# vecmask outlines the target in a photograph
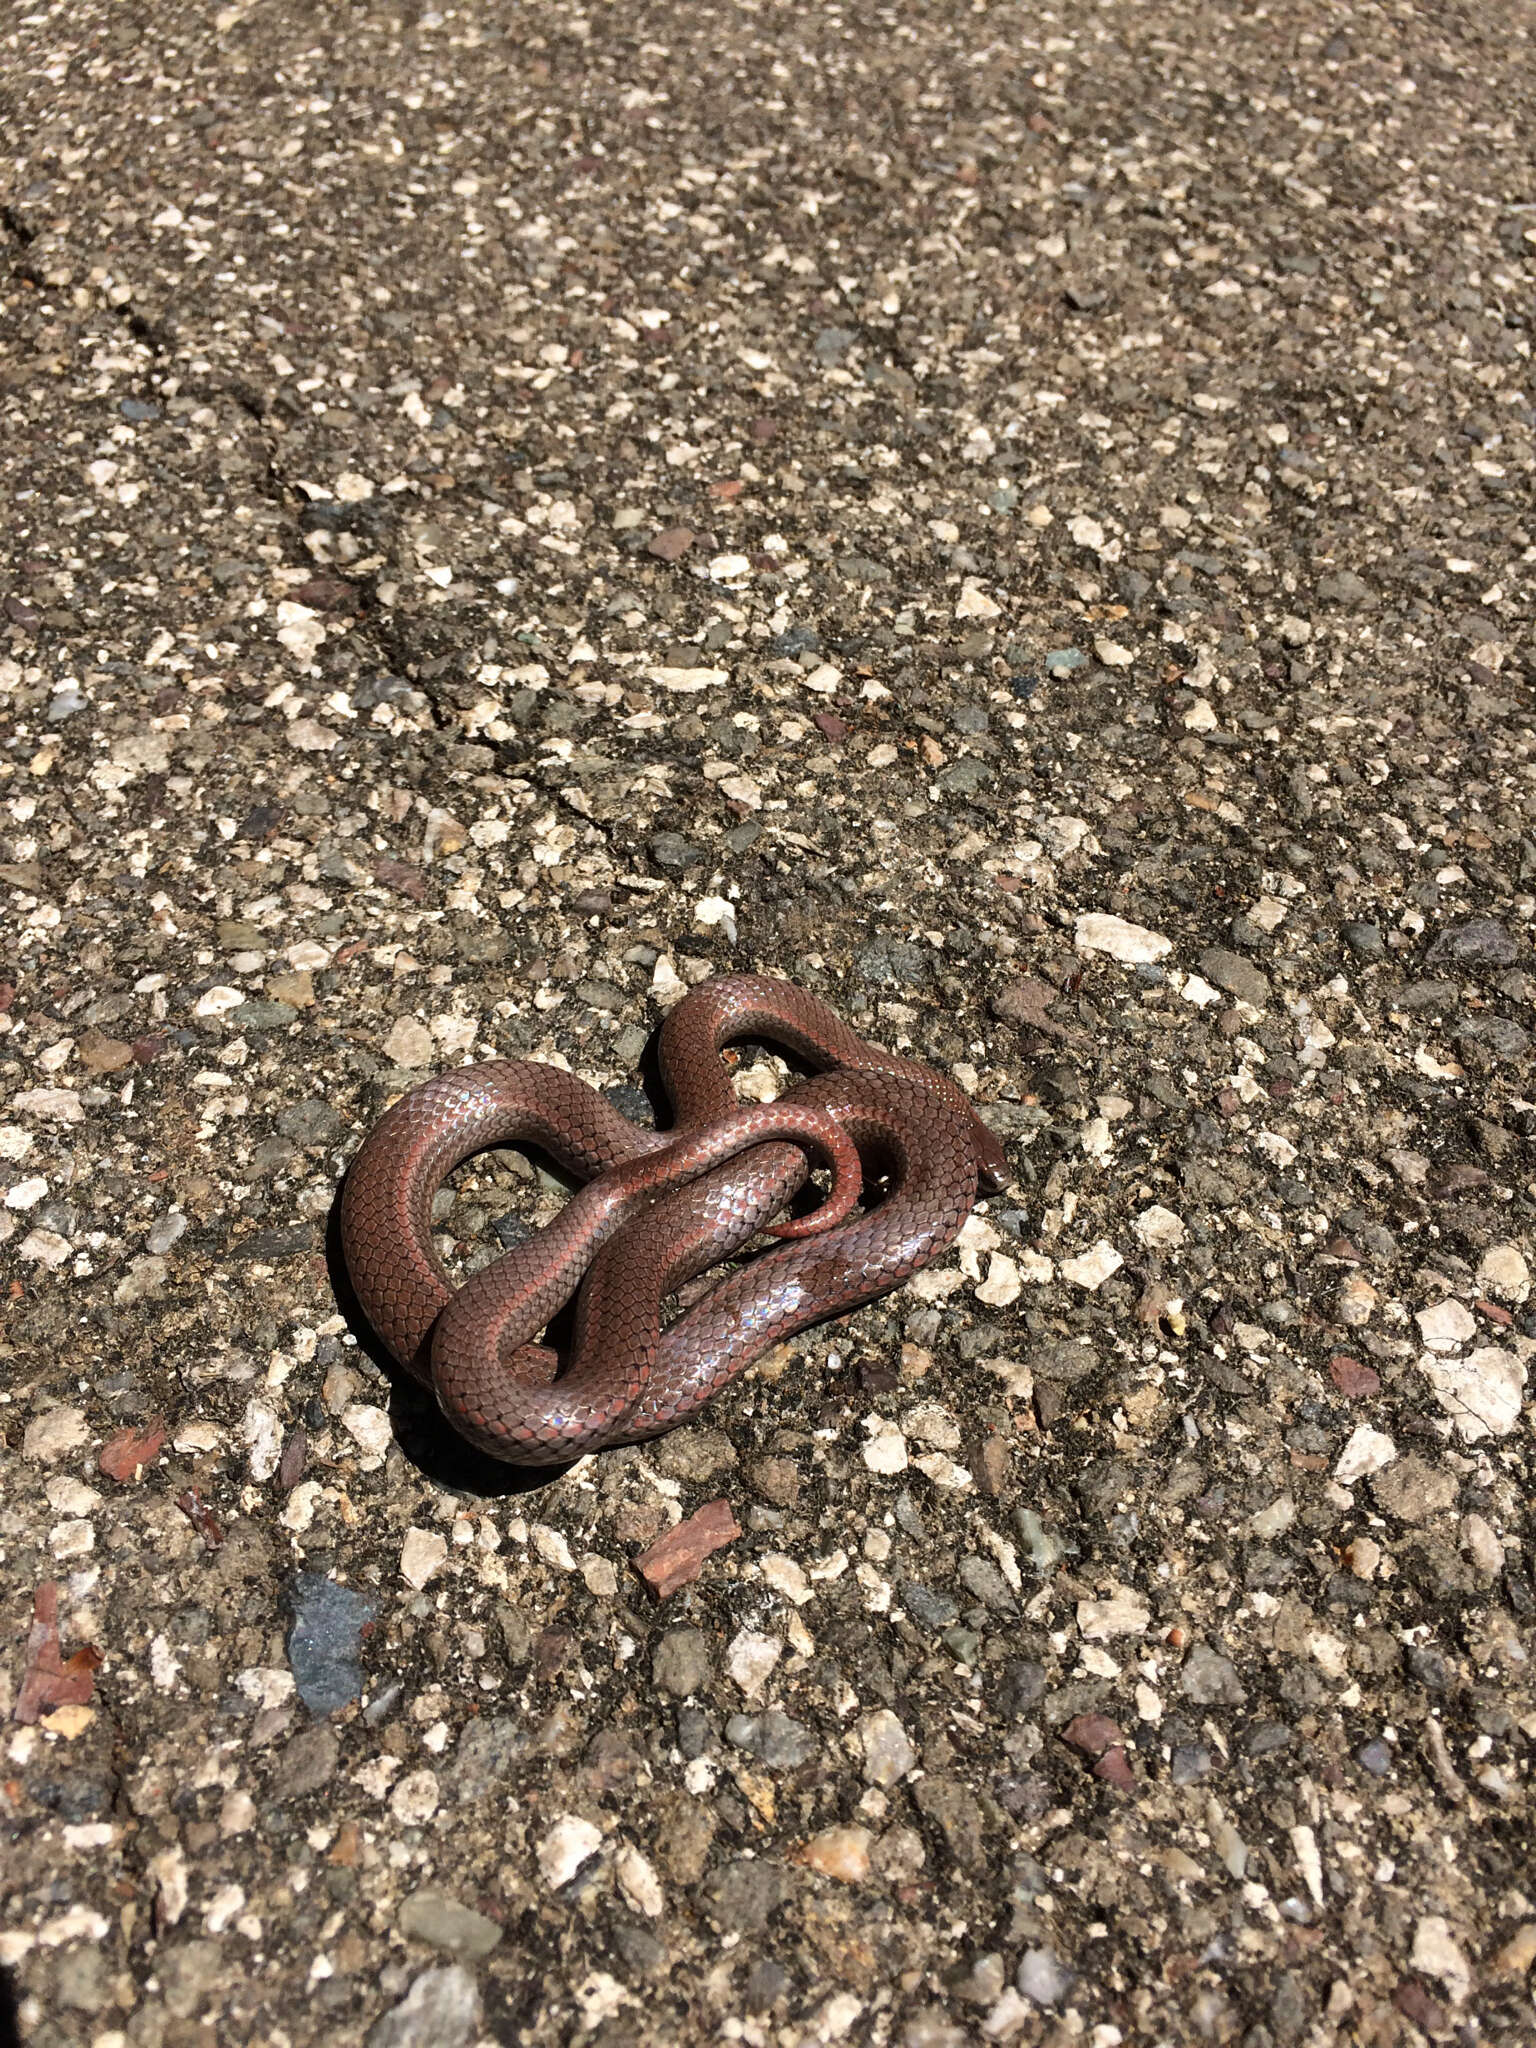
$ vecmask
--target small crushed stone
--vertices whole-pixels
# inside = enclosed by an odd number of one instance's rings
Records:
[[[126,11],[92,0],[8,19],[0,246],[0,2003],[30,2048],[180,2048],[217,2039],[339,2048],[1029,2043],[1529,2042],[1536,2033],[1529,1757],[1536,1730],[1532,998],[1536,988],[1533,76],[1529,11],[1208,6],[828,8],[254,6]],[[732,968],[789,974],[876,1040],[952,1072],[1008,1147],[1014,1181],[907,1290],[761,1360],[692,1431],[524,1485],[468,1456],[359,1341],[327,1252],[337,1180],[371,1121],[421,1075],[481,1056],[556,1058],[646,1118],[649,1038],[685,987]],[[468,1164],[433,1208],[442,1256],[465,1273],[555,1214],[564,1185],[517,1152]],[[745,1048],[742,1093],[772,1095],[780,1063]]]

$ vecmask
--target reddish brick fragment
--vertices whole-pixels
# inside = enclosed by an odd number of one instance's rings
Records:
[[[1329,1373],[1335,1385],[1348,1399],[1359,1399],[1373,1395],[1380,1390],[1380,1378],[1375,1369],[1348,1355],[1338,1354],[1329,1359]]]
[[[1408,1976],[1399,1983],[1393,1997],[1393,2005],[1411,2021],[1432,2038],[1438,2037],[1448,2028],[1445,2008],[1435,1999],[1422,1979]]]
[[[736,1540],[742,1534],[727,1500],[719,1499],[708,1504],[667,1532],[635,1559],[635,1566],[658,1599],[662,1599],[699,1577],[704,1559],[715,1550]]]
[[[357,587],[340,578],[315,578],[305,583],[289,593],[293,599],[317,611],[350,611],[360,608],[360,594]]]
[[[1136,1780],[1130,1765],[1126,1749],[1117,1745],[1105,1751],[1094,1765],[1092,1775],[1124,1791],[1133,1791],[1136,1786]]]
[[[670,563],[678,561],[693,545],[696,537],[693,531],[684,527],[673,527],[658,532],[647,545],[647,552],[652,556]]]
[[[167,1432],[164,1418],[158,1416],[141,1426],[128,1426],[116,1432],[103,1446],[98,1457],[99,1469],[107,1476],[122,1483],[136,1483],[141,1477],[144,1469],[154,1462],[166,1440]]]
[[[25,1671],[12,1716],[19,1724],[35,1724],[47,1712],[62,1705],[83,1704],[91,1698],[95,1672],[102,1663],[102,1653],[91,1645],[82,1645],[62,1660],[58,1624],[58,1583],[52,1580],[41,1582],[34,1593],[34,1614],[27,1642]]]
[[[422,869],[406,861],[382,857],[374,865],[374,877],[379,883],[400,895],[419,903],[425,900],[427,892],[427,879]]]
[[[1098,1759],[1111,1749],[1124,1746],[1124,1734],[1113,1720],[1101,1714],[1084,1714],[1076,1717],[1065,1726],[1062,1732],[1063,1740],[1089,1757]]]
[[[308,1437],[301,1428],[291,1434],[285,1443],[278,1465],[278,1482],[283,1491],[288,1491],[298,1484],[308,1465]]]

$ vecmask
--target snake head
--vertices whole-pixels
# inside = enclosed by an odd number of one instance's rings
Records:
[[[975,1119],[978,1182],[983,1192],[999,1192],[1007,1186],[1011,1178],[1011,1172],[1004,1147],[998,1136],[979,1117]]]

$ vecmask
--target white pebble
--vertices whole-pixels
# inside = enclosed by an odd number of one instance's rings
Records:
[[[53,1462],[80,1447],[89,1439],[84,1412],[77,1408],[59,1406],[47,1410],[28,1424],[23,1437],[23,1457],[42,1463]]]
[[[1410,1961],[1412,1967],[1439,1981],[1454,2004],[1463,2003],[1471,1988],[1471,1970],[1454,1938],[1448,1921],[1440,1915],[1425,1915],[1417,1923]]]
[[[894,1475],[907,1469],[908,1457],[906,1441],[901,1431],[896,1425],[877,1416],[865,1418],[870,1432],[870,1439],[863,1449],[863,1462],[871,1472],[884,1475]]]
[[[931,1452],[919,1456],[912,1462],[936,1487],[946,1491],[961,1491],[972,1484],[972,1472],[940,1452]]]
[[[1101,1641],[1118,1636],[1144,1634],[1151,1620],[1151,1609],[1143,1597],[1132,1589],[1122,1587],[1115,1590],[1108,1598],[1098,1601],[1085,1600],[1078,1603],[1077,1620],[1079,1631],[1086,1640]]]
[[[1477,1279],[1486,1292],[1501,1299],[1521,1303],[1530,1295],[1530,1274],[1527,1262],[1517,1246],[1510,1242],[1492,1246],[1485,1254],[1478,1268]]]
[[[918,1756],[899,1718],[889,1709],[878,1709],[862,1718],[857,1728],[865,1762],[863,1773],[866,1783],[887,1791],[917,1765]]]
[[[407,1016],[397,1019],[384,1041],[381,1051],[394,1067],[405,1069],[418,1069],[427,1067],[433,1059],[433,1042],[430,1031],[419,1019]]]
[[[434,1772],[425,1768],[408,1774],[396,1784],[390,1798],[390,1808],[396,1819],[404,1825],[422,1825],[437,1812],[440,1801],[439,1783]]]
[[[197,1000],[194,1007],[194,1015],[200,1018],[217,1017],[239,1006],[246,999],[242,991],[228,986],[216,985],[206,990]]]
[[[1480,1515],[1470,1513],[1463,1517],[1460,1527],[1460,1544],[1479,1571],[1494,1577],[1503,1571],[1505,1563],[1504,1547],[1488,1522]]]
[[[1095,1291],[1123,1265],[1123,1258],[1107,1240],[1101,1239],[1085,1253],[1061,1263],[1060,1271],[1063,1278],[1088,1291]]]
[[[1460,1348],[1476,1335],[1476,1322],[1463,1304],[1450,1296],[1424,1309],[1415,1315],[1423,1343],[1433,1352],[1450,1352]]]
[[[1182,1218],[1164,1206],[1153,1204],[1139,1214],[1136,1220],[1137,1234],[1149,1249],[1168,1250],[1182,1244],[1187,1234],[1186,1226]]]
[[[611,1560],[596,1553],[589,1553],[582,1558],[580,1568],[584,1583],[588,1591],[596,1598],[611,1599],[616,1597],[618,1589],[617,1573]]]
[[[56,1270],[70,1259],[72,1248],[66,1238],[54,1231],[39,1227],[28,1232],[17,1248],[19,1258]]]
[[[541,1842],[537,1851],[537,1863],[545,1885],[551,1890],[559,1890],[573,1878],[587,1860],[602,1846],[601,1830],[588,1820],[566,1814],[557,1820]]]
[[[648,1917],[657,1917],[663,1912],[665,1901],[662,1886],[653,1867],[639,1849],[631,1845],[624,1845],[615,1859],[615,1874],[620,1891],[632,1908]]]
[[[1476,1349],[1465,1360],[1422,1355],[1418,1363],[1463,1440],[1472,1444],[1490,1436],[1505,1437],[1515,1429],[1520,1417],[1527,1370],[1516,1355],[1495,1345]]]
[[[1126,964],[1150,964],[1159,961],[1171,951],[1172,941],[1161,933],[1106,913],[1083,913],[1076,918],[1074,942],[1078,952],[1103,953]]]
[[[1363,1423],[1354,1430],[1335,1467],[1334,1476],[1341,1484],[1348,1485],[1359,1479],[1384,1469],[1395,1460],[1398,1454],[1395,1444],[1390,1437]]]
[[[445,1563],[448,1552],[447,1541],[441,1534],[412,1526],[406,1533],[401,1552],[401,1573],[407,1584],[418,1590],[422,1589]]]
[[[902,1427],[905,1435],[942,1450],[957,1450],[961,1442],[961,1431],[958,1421],[948,1409],[935,1402],[924,1402],[914,1406],[902,1416]]]
[[[555,1569],[569,1572],[576,1570],[576,1564],[566,1539],[560,1531],[541,1523],[534,1523],[530,1529],[530,1535],[535,1551],[544,1562]]]
[[[1023,1284],[1017,1262],[1006,1254],[999,1252],[991,1255],[986,1280],[974,1289],[976,1298],[988,1306],[1007,1307],[1017,1300],[1022,1291]]]
[[[246,1406],[242,1424],[242,1438],[249,1451],[249,1469],[252,1480],[260,1484],[271,1478],[277,1469],[281,1453],[281,1422],[273,1409],[262,1397],[253,1397]]]
[[[387,1454],[393,1439],[393,1431],[388,1412],[379,1406],[353,1402],[344,1409],[340,1419],[343,1428],[368,1456],[381,1459]]]

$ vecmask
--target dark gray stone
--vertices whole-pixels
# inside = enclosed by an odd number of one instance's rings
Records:
[[[703,865],[708,857],[702,849],[676,832],[662,832],[653,836],[648,843],[652,859],[664,872],[680,874],[689,869]]]
[[[931,979],[932,957],[924,946],[904,941],[880,939],[857,949],[854,955],[854,967],[862,978],[877,985],[922,988]]]
[[[241,1004],[227,1015],[229,1022],[244,1031],[257,1033],[282,1029],[296,1022],[299,1014],[297,1008],[285,1002],[268,1000],[253,1000]]]
[[[1426,964],[1433,967],[1458,969],[1479,968],[1504,968],[1514,965],[1520,956],[1519,944],[1503,923],[1490,918],[1477,918],[1443,930],[1436,938],[1425,956]]]
[[[1386,957],[1386,945],[1380,925],[1369,922],[1350,922],[1340,927],[1340,935],[1357,958],[1367,963],[1378,962]]]
[[[956,1778],[941,1774],[929,1774],[918,1780],[914,1795],[918,1808],[938,1829],[953,1860],[971,1875],[981,1875],[987,1868],[984,1815],[979,1803],[969,1787]]]
[[[917,1581],[908,1579],[900,1583],[899,1591],[902,1602],[911,1618],[925,1628],[940,1629],[951,1625],[959,1619],[959,1609],[955,1601],[945,1593],[933,1591]]]
[[[1000,1613],[1013,1612],[1017,1604],[1011,1589],[996,1565],[978,1556],[970,1555],[961,1560],[957,1570],[959,1581],[985,1606]]]
[[[1511,1019],[1493,1015],[1485,1015],[1467,1020],[1456,1027],[1453,1035],[1459,1045],[1471,1045],[1499,1060],[1515,1061],[1524,1059],[1531,1045],[1530,1034]]]
[[[378,1612],[375,1601],[318,1573],[300,1572],[288,1590],[293,1619],[287,1642],[288,1657],[300,1698],[311,1713],[317,1716],[333,1714],[362,1693],[362,1678],[359,1656],[363,1638]]]
[[[1211,1774],[1214,1764],[1212,1752],[1207,1745],[1199,1743],[1185,1743],[1173,1747],[1170,1760],[1170,1778],[1175,1785],[1187,1785],[1201,1782]]]

